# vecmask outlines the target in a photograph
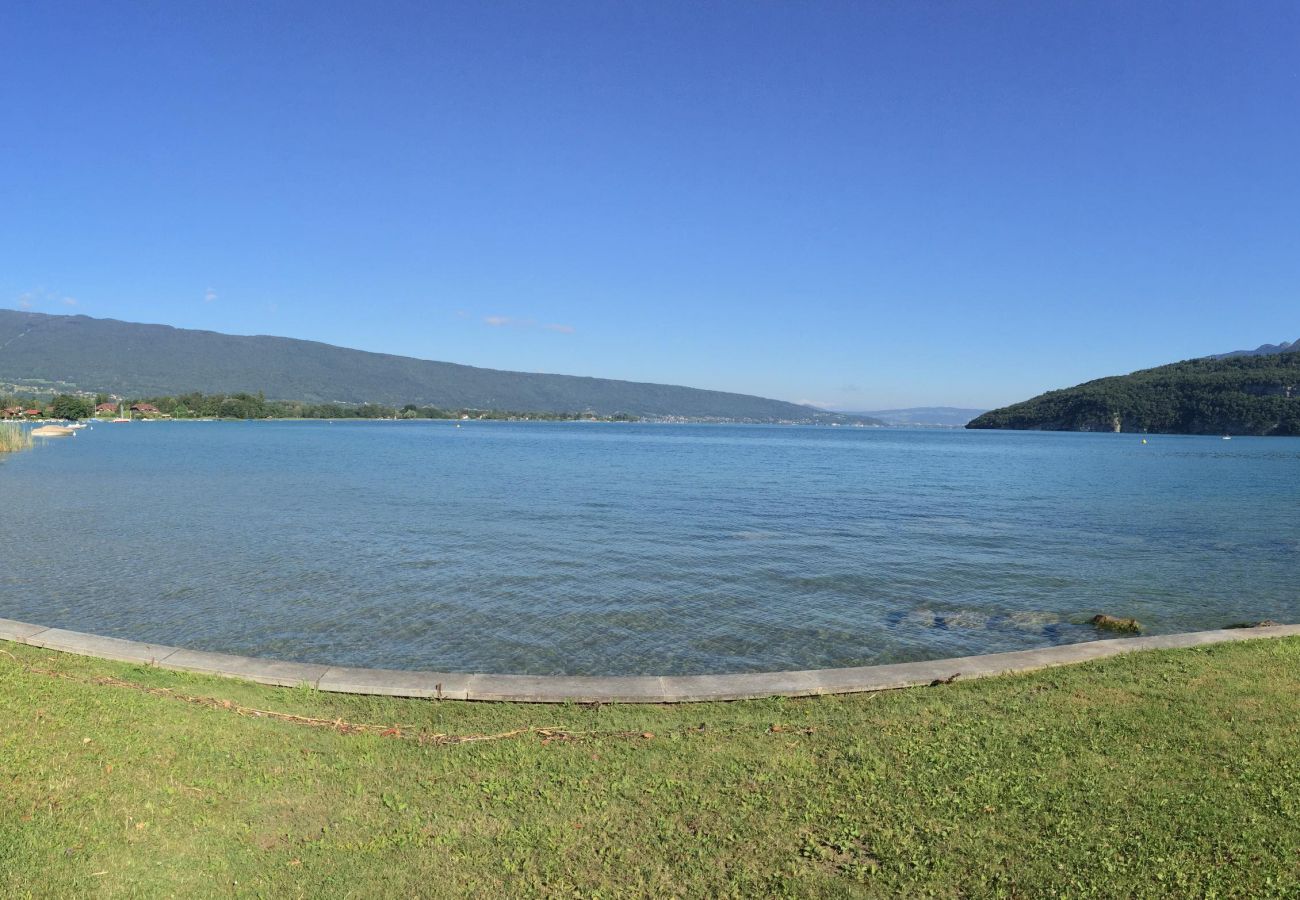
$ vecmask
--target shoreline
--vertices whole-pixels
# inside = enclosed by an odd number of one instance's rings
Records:
[[[235,678],[267,685],[294,687],[304,685],[324,692],[427,699],[529,703],[637,703],[666,704],[875,692],[1039,670],[1147,650],[1183,648],[1248,640],[1300,636],[1300,624],[1221,629],[1165,635],[1097,640],[1038,649],[875,666],[738,674],[671,676],[545,676],[439,672],[345,667],[232,655],[101,636],[0,618],[0,639],[76,655],[141,664],[171,670]]]

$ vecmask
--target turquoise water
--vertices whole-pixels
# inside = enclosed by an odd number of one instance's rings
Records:
[[[341,664],[462,671],[593,674],[728,672],[857,665],[1044,646],[1099,637],[1083,620],[1098,612],[1137,617],[1156,633],[1215,627],[1241,620],[1300,620],[1300,440],[1154,436],[1145,447],[1137,436],[734,426],[408,422],[335,423],[106,423],[0,462],[0,617],[203,649]]]

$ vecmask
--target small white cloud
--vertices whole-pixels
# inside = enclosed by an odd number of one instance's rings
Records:
[[[203,300],[206,303],[211,303],[218,299],[218,294],[213,288],[209,287],[204,291]]]
[[[566,334],[572,334],[575,330],[573,326],[555,323],[539,324],[535,319],[523,319],[500,315],[490,315],[483,318],[484,323],[493,327],[509,327],[525,329],[541,329]]]
[[[69,307],[74,307],[78,306],[78,302],[75,298],[71,297],[66,297],[62,299],[62,304]]]
[[[32,308],[34,299],[32,293],[28,292],[20,295],[16,302],[17,308],[24,310],[28,310]]]

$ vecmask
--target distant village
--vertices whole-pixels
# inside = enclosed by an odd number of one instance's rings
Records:
[[[409,404],[400,408],[377,404],[310,403],[296,401],[268,400],[262,393],[206,394],[195,392],[177,396],[130,400],[109,395],[59,394],[48,399],[0,395],[0,420],[12,422],[73,421],[92,418],[119,422],[137,420],[294,419],[406,419],[610,421],[621,422],[640,421],[639,417],[626,414],[598,415],[590,411],[577,412],[517,411],[470,409],[447,409]]]
[[[90,417],[99,418],[171,418],[170,414],[163,413],[151,403],[139,403],[128,406],[111,402],[105,402],[94,406]],[[0,409],[0,420],[38,421],[45,419],[65,419],[70,417],[58,414],[53,402],[42,405],[14,405]]]

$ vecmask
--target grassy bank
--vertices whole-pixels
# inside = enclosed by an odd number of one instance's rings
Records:
[[[0,423],[0,453],[13,452],[30,448],[32,444],[32,439],[28,431],[17,425],[6,423]]]
[[[280,895],[881,896],[929,894],[941,896],[1296,896],[1300,882],[1300,638],[1148,653],[1030,675],[874,695],[668,707],[542,707],[355,698],[279,689],[79,658],[11,644],[0,647],[0,895]]]

